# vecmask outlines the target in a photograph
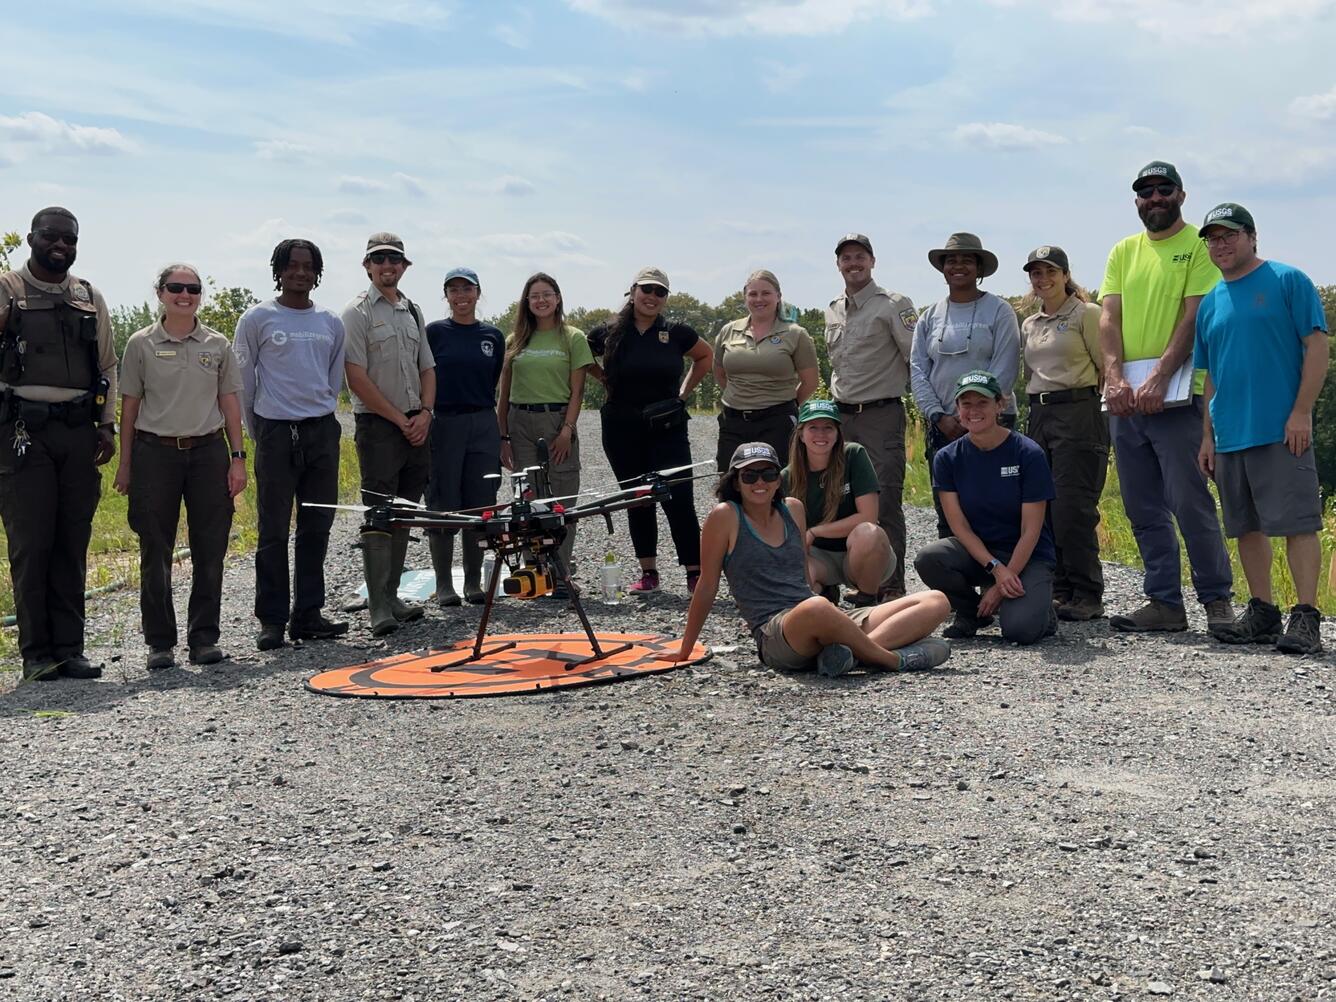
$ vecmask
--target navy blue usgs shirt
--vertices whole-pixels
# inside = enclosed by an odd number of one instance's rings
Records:
[[[469,325],[460,325],[450,318],[429,323],[426,333],[435,362],[436,390],[436,407],[441,409],[466,407],[489,408],[495,406],[495,395],[504,360],[505,338],[496,327],[479,322]]]

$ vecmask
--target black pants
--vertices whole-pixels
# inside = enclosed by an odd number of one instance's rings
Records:
[[[223,568],[235,507],[226,487],[230,460],[225,440],[220,435],[212,442],[182,451],[171,445],[138,438],[133,442],[128,517],[130,528],[139,536],[141,585],[140,604],[144,638],[150,649],[174,648],[178,638],[171,583],[172,561],[181,507],[185,503],[193,582],[188,603],[187,643],[190,648],[217,644],[220,634],[220,614]]]
[[[458,414],[436,412],[433,416],[429,445],[430,453],[430,479],[426,494],[428,508],[441,511],[475,508],[494,503],[497,496],[499,480],[485,479],[486,475],[500,473],[500,437],[495,411],[487,409]]]
[[[947,596],[954,611],[971,620],[977,619],[981,590],[993,586],[995,577],[983,568],[956,538],[938,540],[923,547],[914,558],[915,568],[926,587],[942,591]],[[1052,565],[1031,559],[1019,575],[1026,593],[1019,598],[1003,600],[997,612],[1003,639],[1023,645],[1035,643],[1047,635],[1051,624],[1055,622],[1052,606]],[[1005,563],[1010,559],[1011,550],[990,550],[994,557]]]
[[[256,555],[256,583],[255,614],[262,624],[280,624],[318,612],[325,603],[324,565],[334,513],[332,509],[303,507],[302,502],[328,504],[337,503],[341,429],[337,418],[332,414],[295,423],[256,417],[255,468],[259,537]],[[298,502],[294,540],[294,570],[289,608],[288,544],[294,501]]]
[[[421,499],[430,478],[431,464],[430,445],[426,442],[416,447],[411,445],[398,427],[376,414],[362,413],[355,416],[355,438],[364,504],[372,505],[385,502],[385,494],[415,502]]]
[[[647,472],[687,465],[692,462],[687,423],[662,431],[651,431],[639,416],[639,408],[620,408],[610,404],[601,409],[602,444],[614,473],[623,488]],[[680,565],[694,567],[700,565],[700,526],[694,500],[693,482],[687,481],[673,484],[669,500],[663,505]],[[629,529],[636,558],[655,558],[657,554],[658,532],[657,512],[654,505],[627,509]],[[683,470],[675,476],[689,477],[693,471]]]
[[[790,440],[797,421],[798,405],[795,401],[772,408],[758,416],[753,412],[740,412],[724,407],[719,416],[719,429],[716,460],[718,470],[722,473],[726,471],[733,453],[740,444],[757,441],[771,445],[779,456],[781,467],[788,464]],[[753,414],[751,418],[744,417],[744,413]]]
[[[86,564],[93,517],[100,497],[101,479],[93,460],[98,436],[92,421],[73,427],[58,418],[37,429],[28,424],[29,446],[21,458],[11,448],[16,429],[13,419],[0,424],[0,512],[6,535],[21,654],[24,660],[53,658],[59,661],[84,652]]]
[[[1097,396],[1086,399],[1061,403],[1031,403],[1028,421],[1028,435],[1042,447],[1051,467],[1057,492],[1050,509],[1057,552],[1054,587],[1056,597],[1102,601],[1104,584],[1097,532],[1100,517],[1098,506],[1107,476],[1110,437],[1108,422]]]
[[[932,467],[935,454],[951,442],[932,424],[927,425],[925,437],[925,459],[930,482],[932,484]],[[940,501],[938,490],[934,485],[932,489],[932,496],[937,518],[938,539],[952,538],[953,534],[946,520]],[[998,417],[999,424],[1011,429],[1015,428],[1017,421],[1017,414],[1003,414]]]

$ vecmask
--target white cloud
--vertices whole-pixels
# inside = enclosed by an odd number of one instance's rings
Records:
[[[309,147],[302,144],[284,140],[263,140],[254,142],[255,155],[260,159],[280,162],[297,163],[308,161],[313,152]]]
[[[647,31],[659,29],[690,35],[724,36],[761,34],[811,36],[840,33],[856,22],[875,18],[906,19],[923,16],[933,11],[933,0],[691,0],[685,3],[674,0],[566,0],[573,10],[610,21],[626,28]]]
[[[328,213],[325,218],[327,222],[340,225],[361,226],[369,225],[369,218],[364,214],[356,210],[342,209]]]
[[[115,129],[73,124],[36,111],[26,112],[14,117],[0,116],[0,143],[6,146],[11,154],[18,152],[30,152],[36,155],[110,155],[136,152],[136,145]]]
[[[344,194],[364,195],[382,193],[388,190],[389,186],[384,182],[359,176],[345,175],[340,178],[337,184],[337,191]]]
[[[760,81],[767,91],[774,94],[782,94],[792,92],[810,75],[808,67],[798,64],[781,62],[773,59],[757,59],[757,65],[760,71]]]
[[[426,197],[428,193],[422,182],[418,179],[410,175],[400,172],[395,172],[392,176],[406,193],[415,198],[422,198]]]
[[[524,260],[566,256],[583,252],[588,244],[581,238],[565,231],[550,231],[542,234],[518,233],[501,233],[482,236],[475,242],[482,248],[499,256]]]
[[[1068,0],[1055,8],[1045,1],[1042,8],[1060,19],[1082,22],[1122,22],[1163,38],[1180,36],[1187,42],[1203,36],[1246,35],[1260,28],[1276,25],[1287,32],[1299,31],[1303,23],[1331,13],[1334,0],[1272,0],[1268,3],[1259,3],[1254,0],[1213,0],[1209,5],[1193,0]],[[1018,0],[991,0],[997,6],[1008,7],[1020,5]]]
[[[953,133],[954,138],[963,145],[976,148],[1011,151],[1038,149],[1050,146],[1066,144],[1068,140],[1062,136],[1010,123],[993,122],[989,123],[968,123],[958,126]]]
[[[1321,121],[1336,117],[1336,85],[1330,90],[1324,93],[1299,97],[1291,102],[1290,111],[1297,116]]]
[[[513,197],[522,197],[534,194],[537,190],[535,185],[526,178],[513,175],[503,175],[482,186],[483,190],[493,193]]]
[[[166,9],[154,0],[122,0],[119,9],[123,12],[135,10],[146,12],[160,20],[174,16],[185,22],[248,29],[284,36],[310,39],[341,44],[362,44],[367,40],[363,30],[369,25],[389,25],[410,29],[416,33],[443,27],[450,16],[447,5],[436,0],[394,0],[388,3],[368,4],[358,0],[290,0],[280,5],[267,0],[196,0],[187,6]]]

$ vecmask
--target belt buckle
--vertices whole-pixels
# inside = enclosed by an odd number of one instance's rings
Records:
[[[853,413],[858,414],[863,413],[866,404],[861,402],[855,405]]]
[[[1048,405],[1048,398],[1050,391],[1042,391],[1038,394],[1039,398],[1039,403],[1042,405]]]
[[[176,437],[174,441],[177,451],[185,451],[191,449],[191,438]]]

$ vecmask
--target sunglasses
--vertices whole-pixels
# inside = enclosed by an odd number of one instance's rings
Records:
[[[194,295],[200,295],[202,292],[202,285],[197,283],[166,282],[163,287],[168,292],[172,294],[180,294],[184,292]]]
[[[1137,197],[1143,199],[1149,199],[1154,195],[1158,195],[1165,198],[1172,196],[1178,189],[1177,185],[1170,183],[1156,183],[1142,186],[1136,190]]]
[[[369,255],[369,260],[373,263],[378,265],[388,263],[402,263],[405,259],[403,254],[391,252],[376,252]]]
[[[779,480],[780,470],[773,466],[767,466],[760,470],[745,468],[739,471],[739,479],[745,484],[754,484],[761,480],[767,483],[773,483]]]
[[[665,286],[649,284],[651,285],[639,285],[638,288],[641,292],[660,298],[666,298],[669,294],[669,290]]]
[[[76,246],[78,242],[78,235],[46,228],[36,231],[41,238],[50,243],[63,243],[69,246]]]

